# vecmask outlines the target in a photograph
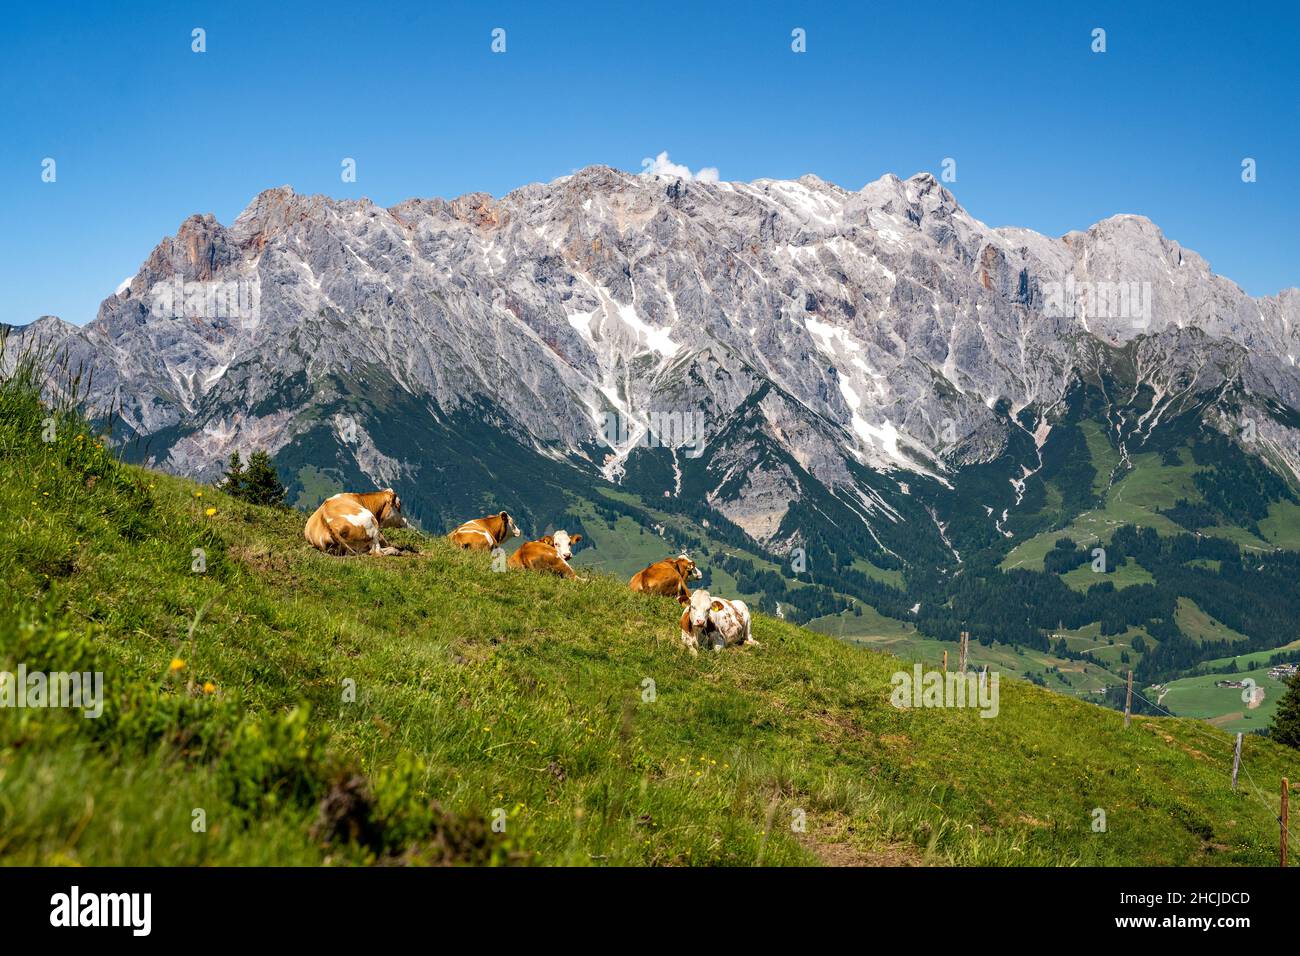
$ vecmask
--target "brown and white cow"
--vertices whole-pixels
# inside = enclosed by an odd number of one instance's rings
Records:
[[[510,537],[520,536],[521,532],[508,512],[502,511],[497,514],[465,522],[447,536],[454,544],[465,550],[491,550],[499,546]]]
[[[663,560],[650,565],[635,574],[629,581],[629,588],[634,591],[673,597],[683,604],[688,603],[691,593],[686,581],[700,579],[703,575],[690,558],[683,554],[676,558]]]
[[[304,536],[309,543],[324,553],[338,555],[373,554],[393,555],[399,553],[398,549],[390,546],[382,535],[382,528],[407,528],[408,523],[401,513],[401,499],[390,487],[384,490],[364,493],[339,493],[327,499],[309,518],[304,529]]]
[[[751,645],[761,646],[753,637],[751,627],[752,623],[751,615],[746,603],[738,599],[729,599],[714,597],[710,605],[709,617],[716,631],[721,637],[723,646]]]
[[[758,645],[751,635],[751,617],[747,605],[742,601],[713,597],[707,590],[699,589],[692,593],[689,602],[680,619],[681,639],[692,655],[698,654],[698,647],[709,646],[716,650],[735,645]]]
[[[561,530],[537,540],[525,543],[510,556],[507,562],[508,567],[514,569],[526,569],[549,572],[577,580],[587,580],[578,577],[568,563],[572,556],[572,546],[583,539],[581,534],[570,535],[565,531]]]

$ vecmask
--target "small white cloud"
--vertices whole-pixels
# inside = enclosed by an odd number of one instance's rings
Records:
[[[641,175],[710,183],[715,183],[719,181],[719,173],[717,167],[704,167],[694,173],[686,166],[672,162],[667,151],[663,151],[653,158],[647,157],[642,160],[643,169]]]
[[[115,291],[115,295],[121,295],[128,288],[135,277],[135,274],[124,279],[117,287]]]

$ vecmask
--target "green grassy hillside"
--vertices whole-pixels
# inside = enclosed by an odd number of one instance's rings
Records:
[[[74,416],[60,415],[43,436],[45,412],[21,380],[0,392],[0,670],[103,671],[106,700],[102,717],[51,709],[0,709],[0,861],[12,864],[296,864],[393,862],[576,864],[1271,864],[1276,858],[1279,778],[1300,779],[1296,753],[1252,736],[1244,749],[1252,784],[1229,790],[1231,736],[1194,722],[1137,718],[1126,732],[1120,714],[1006,678],[992,720],[971,709],[897,709],[890,705],[891,676],[907,663],[762,616],[753,625],[761,647],[690,657],[678,643],[675,603],[629,593],[622,579],[595,573],[585,584],[490,568],[490,560],[409,532],[392,536],[408,553],[400,557],[337,559],[311,551],[300,536],[304,515],[249,506],[184,480],[118,464]],[[1092,831],[1096,808],[1106,811],[1106,832]]]
[[[1178,715],[1203,719],[1227,731],[1249,733],[1266,729],[1271,725],[1279,702],[1287,689],[1284,683],[1269,676],[1269,667],[1243,669],[1238,673],[1195,676],[1178,679],[1145,692],[1149,699],[1158,700],[1163,708]],[[1219,681],[1237,681],[1250,678],[1262,692],[1262,697],[1248,702],[1241,689],[1215,686]]]

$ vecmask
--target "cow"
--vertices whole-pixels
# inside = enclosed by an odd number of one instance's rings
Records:
[[[399,549],[390,546],[382,535],[382,528],[407,528],[410,523],[401,515],[401,500],[392,488],[364,493],[339,493],[325,500],[307,521],[304,531],[305,539],[314,547],[326,554],[341,555],[369,554],[374,555],[393,555],[399,553]]]
[[[753,638],[750,630],[751,620],[747,605],[742,601],[714,597],[707,590],[697,589],[691,595],[688,603],[680,619],[681,639],[692,655],[698,654],[698,648],[707,644],[717,651],[727,646],[759,644]]]
[[[746,603],[738,599],[729,599],[714,597],[710,605],[709,618],[717,633],[721,636],[723,646],[731,646],[744,645],[761,646],[752,636],[751,623],[751,615]]]
[[[686,605],[689,601],[691,593],[686,581],[702,579],[702,574],[690,558],[683,554],[674,559],[666,559],[650,565],[635,574],[629,582],[630,589],[637,592],[661,595],[672,597]]]
[[[512,569],[526,569],[551,572],[574,580],[587,580],[578,577],[568,563],[572,556],[572,546],[582,540],[582,534],[569,535],[566,531],[561,530],[537,540],[528,542],[519,547],[508,559],[507,566]]]
[[[465,550],[491,550],[499,546],[510,537],[520,536],[521,532],[508,512],[502,511],[497,514],[465,522],[448,535],[450,542]]]

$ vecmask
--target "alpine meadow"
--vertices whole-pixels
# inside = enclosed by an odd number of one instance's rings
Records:
[[[742,943],[734,909],[762,899],[754,934],[787,928],[807,944],[814,915],[869,913],[877,942],[925,946],[915,931],[1102,939],[1134,929],[1285,930],[1300,763],[1300,138],[1295,4],[942,2],[930,8],[820,4],[453,4],[133,0],[15,7],[0,36],[0,610],[0,917],[14,934],[248,944],[369,945],[454,924],[476,945],[613,935]]]

